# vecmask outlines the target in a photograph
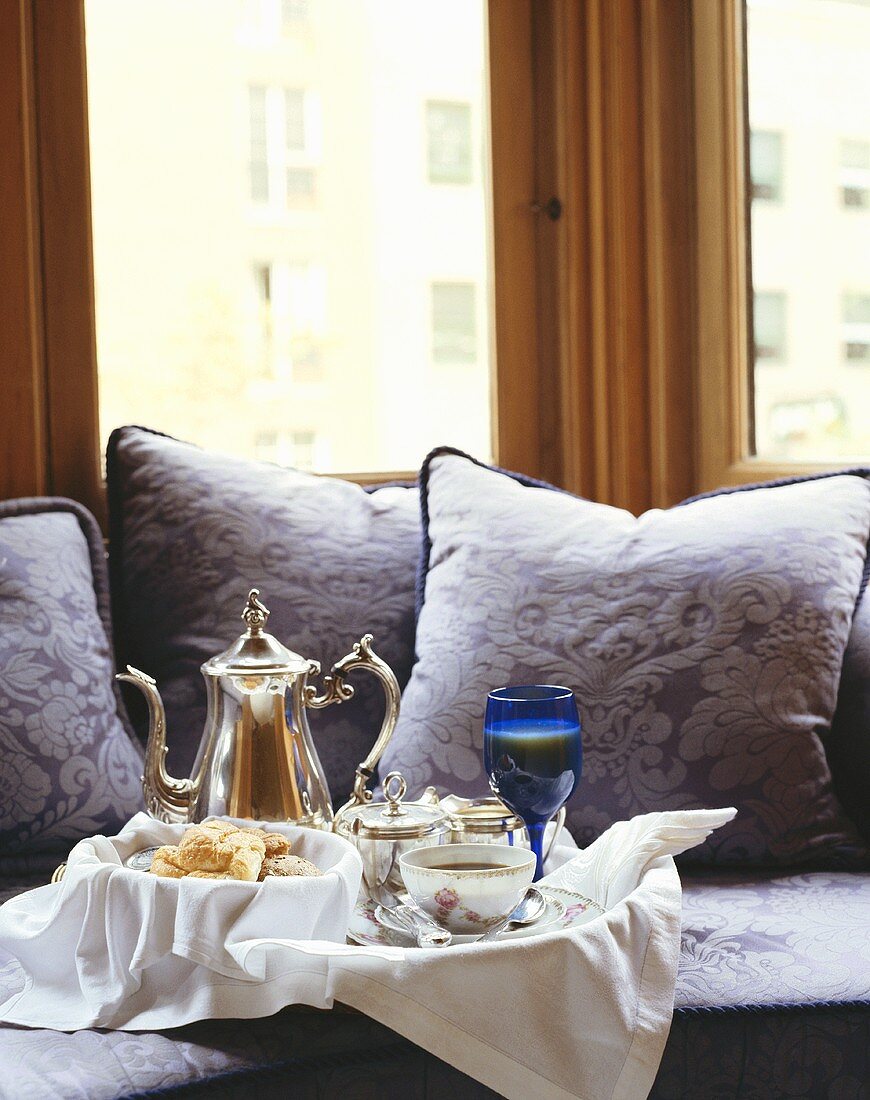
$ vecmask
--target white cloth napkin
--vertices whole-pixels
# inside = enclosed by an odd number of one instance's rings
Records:
[[[20,896],[0,908],[0,1019],[8,1023],[65,1030],[100,1027],[134,1030],[171,1028],[202,1018],[266,1016],[293,1002],[329,1009],[336,1000],[364,1012],[512,1100],[609,1097],[630,1100],[645,1096],[653,1083],[670,1025],[680,934],[680,885],[672,855],[691,847],[734,816],[735,810],[651,814],[614,827],[583,854],[567,846],[556,849],[550,863],[568,860],[544,881],[578,890],[607,907],[607,913],[584,926],[518,940],[462,945],[442,950],[351,947],[324,939],[286,938],[272,897],[258,905],[250,895],[264,888],[241,884],[178,883],[178,890],[136,886],[151,877],[119,867],[128,845],[143,846],[128,834],[171,828],[137,816],[114,842],[99,837],[76,846],[64,881]],[[200,900],[209,890],[228,899],[204,919]],[[248,904],[238,902],[236,887],[244,888]],[[231,934],[221,941],[220,930],[229,922]],[[340,839],[324,834],[327,844]]]

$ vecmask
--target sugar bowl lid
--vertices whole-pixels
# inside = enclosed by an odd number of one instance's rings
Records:
[[[373,840],[390,840],[422,838],[445,833],[451,828],[448,816],[438,805],[419,802],[403,803],[408,785],[400,772],[390,772],[384,780],[383,789],[386,801],[353,808],[347,812],[344,824],[353,836]]]
[[[207,674],[216,676],[231,675],[247,676],[256,675],[275,675],[305,673],[312,671],[312,662],[287,648],[272,635],[263,630],[271,611],[259,600],[260,591],[254,588],[249,591],[245,607],[241,616],[247,627],[246,631],[221,654],[210,659],[203,664],[202,671]]]

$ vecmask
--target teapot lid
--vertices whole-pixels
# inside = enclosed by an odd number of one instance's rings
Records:
[[[241,616],[248,628],[225,652],[208,660],[202,667],[203,672],[212,675],[273,675],[306,673],[311,671],[314,663],[290,650],[263,629],[270,613],[269,609],[259,600],[259,589],[254,588],[249,591],[246,604]]]
[[[450,827],[449,817],[439,806],[417,802],[402,803],[407,787],[406,781],[400,772],[391,772],[385,778],[383,786],[386,803],[374,803],[351,809],[346,816],[347,827],[352,835],[375,840],[386,840],[418,838],[446,832]]]

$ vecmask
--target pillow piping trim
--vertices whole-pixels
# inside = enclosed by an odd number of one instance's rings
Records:
[[[586,499],[545,481],[511,471],[479,460],[460,449],[444,445],[432,449],[424,458],[418,478],[421,518],[421,552],[419,557],[415,582],[415,620],[418,620],[425,601],[426,580],[429,568],[432,545],[429,533],[429,520],[428,491],[430,467],[435,458],[445,455],[452,455],[466,460],[480,468],[504,475],[527,488],[542,488],[580,500]]]
[[[870,467],[855,467],[812,474],[796,475],[768,481],[747,483],[740,485],[722,487],[692,496],[681,501],[672,507],[679,507],[706,499],[765,488],[774,488],[844,476],[856,476],[870,482]],[[855,610],[859,606],[870,581],[870,538],[868,538],[864,565],[855,604]]]

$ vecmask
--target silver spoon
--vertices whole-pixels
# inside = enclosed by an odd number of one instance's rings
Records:
[[[513,911],[499,924],[479,938],[476,942],[485,942],[495,940],[499,934],[511,925],[526,925],[538,920],[545,910],[546,902],[544,895],[534,886],[528,888],[527,892]]]
[[[412,936],[416,941],[418,948],[438,948],[451,945],[452,937],[449,931],[440,927],[425,914],[409,905],[401,904],[390,906],[378,903],[375,910],[375,917],[378,922],[386,927],[401,931]]]

